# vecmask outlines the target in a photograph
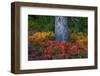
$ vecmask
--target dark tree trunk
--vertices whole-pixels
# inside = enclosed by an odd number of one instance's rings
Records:
[[[67,17],[61,16],[56,16],[55,19],[55,32],[56,40],[59,41],[65,41],[69,40],[68,28],[67,21]]]

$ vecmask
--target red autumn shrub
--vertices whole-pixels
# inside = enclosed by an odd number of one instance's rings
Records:
[[[53,58],[53,57],[57,58],[55,57],[60,58],[70,57],[72,55],[78,54],[82,52],[82,51],[87,52],[86,50],[88,49],[85,50],[82,46],[82,44],[81,46],[79,42],[75,42],[61,41],[62,42],[56,41],[50,41],[50,40],[46,42],[45,45],[44,49],[42,53],[42,55],[44,55],[48,58]]]

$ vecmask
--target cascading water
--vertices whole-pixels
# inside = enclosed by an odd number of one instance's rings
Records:
[[[67,17],[61,16],[56,16],[55,19],[55,32],[56,40],[59,41],[65,41],[69,40],[68,28],[67,21]]]

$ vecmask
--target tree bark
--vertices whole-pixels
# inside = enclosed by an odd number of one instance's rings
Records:
[[[55,36],[57,41],[65,41],[69,40],[68,27],[67,21],[67,17],[61,16],[56,16],[55,19]]]

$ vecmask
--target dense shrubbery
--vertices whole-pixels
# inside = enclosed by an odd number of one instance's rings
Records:
[[[30,35],[29,37],[29,41],[35,43],[40,43],[44,41],[47,41],[49,39],[54,39],[54,35],[56,35],[52,32],[35,32],[37,33],[32,33],[31,37]]]
[[[39,31],[39,32],[43,31],[47,32],[45,31],[53,31],[54,33],[55,25],[54,27],[55,23],[55,17],[53,16],[33,16],[31,14],[28,18],[29,23],[28,21],[29,31],[34,31],[35,32]]]
[[[38,59],[56,59],[71,58],[86,58],[87,56],[87,36],[86,38],[87,34],[85,33],[70,33],[71,39],[70,41],[62,41],[60,42],[55,40],[55,34],[52,32],[35,32],[37,33],[33,33],[30,37],[29,35],[30,47],[29,45],[30,52],[28,53],[30,53],[29,57],[30,55],[30,60],[33,59],[37,60]]]

